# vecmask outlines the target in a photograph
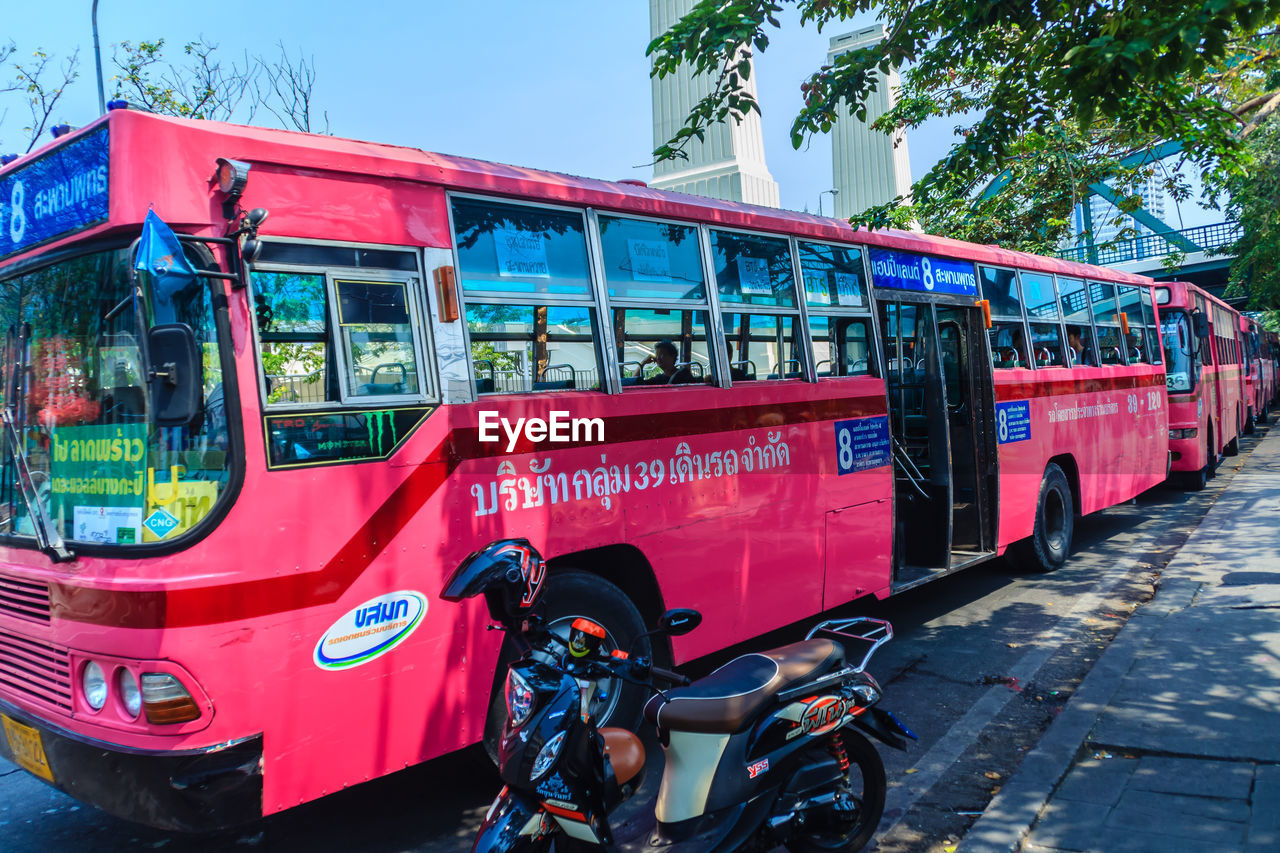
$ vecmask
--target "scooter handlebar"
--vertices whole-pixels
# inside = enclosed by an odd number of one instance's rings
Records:
[[[677,686],[686,686],[691,683],[690,679],[678,673],[655,666],[651,668],[651,676],[665,680]]]

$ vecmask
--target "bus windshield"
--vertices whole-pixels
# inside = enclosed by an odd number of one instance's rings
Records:
[[[1195,386],[1199,371],[1199,367],[1190,319],[1184,310],[1176,309],[1164,309],[1162,313],[1163,348],[1165,354],[1167,391],[1172,392],[1191,392]]]
[[[20,446],[36,496],[56,533],[69,542],[124,546],[176,539],[210,513],[229,483],[229,438],[223,397],[221,360],[211,291],[204,277],[182,290],[153,299],[148,275],[141,275],[141,306],[134,302],[129,250],[122,248],[77,256],[0,281],[0,321],[6,334],[2,396],[9,397],[14,364],[23,366],[12,411]],[[192,329],[203,356],[203,413],[188,426],[162,427],[155,424],[148,395],[141,342],[147,325],[185,322]],[[15,481],[15,454],[6,452],[0,490],[0,535],[33,537],[37,523]]]

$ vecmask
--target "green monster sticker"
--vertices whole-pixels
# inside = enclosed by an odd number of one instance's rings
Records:
[[[377,460],[387,458],[432,411],[434,407],[410,407],[399,409],[315,412],[268,416],[264,419],[268,451],[269,468],[275,469]]]

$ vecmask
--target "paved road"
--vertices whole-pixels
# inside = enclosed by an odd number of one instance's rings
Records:
[[[849,606],[836,615],[865,613],[891,619],[898,636],[873,662],[872,671],[886,688],[885,706],[895,710],[921,737],[905,754],[882,749],[892,787],[878,842],[879,851],[939,851],[956,842],[1053,719],[1138,602],[1150,597],[1155,579],[1230,480],[1253,444],[1245,439],[1241,456],[1231,460],[1206,492],[1194,494],[1160,488],[1129,504],[1083,520],[1077,525],[1075,553],[1067,568],[1048,576],[1020,576],[999,561],[932,583],[887,602]],[[235,850],[386,851],[449,851],[469,849],[470,833],[500,784],[488,761],[474,748],[290,811],[237,831],[194,837],[139,828],[85,807],[0,760],[0,849],[12,853],[91,849],[105,853],[166,848],[187,851]],[[806,625],[770,634],[748,646],[761,648],[798,639]],[[726,656],[699,662],[697,672],[718,665]]]

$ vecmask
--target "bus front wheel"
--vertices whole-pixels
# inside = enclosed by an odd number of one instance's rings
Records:
[[[1014,545],[1015,565],[1026,571],[1046,573],[1063,567],[1069,555],[1074,526],[1074,506],[1069,481],[1060,467],[1051,462],[1046,468],[1039,492],[1032,536]]]
[[[618,650],[653,657],[649,640],[645,639],[633,650],[632,643],[646,630],[642,616],[634,603],[619,587],[596,575],[580,570],[554,571],[548,578],[541,608],[548,628],[567,640],[572,622],[581,616],[598,624],[607,632],[601,648],[607,653]],[[648,694],[644,688],[614,679],[604,679],[592,705],[599,726],[615,726],[634,731],[638,727]],[[485,750],[496,763],[498,746],[507,717],[504,693],[507,664],[517,656],[512,643],[506,641],[500,661],[483,737]]]

